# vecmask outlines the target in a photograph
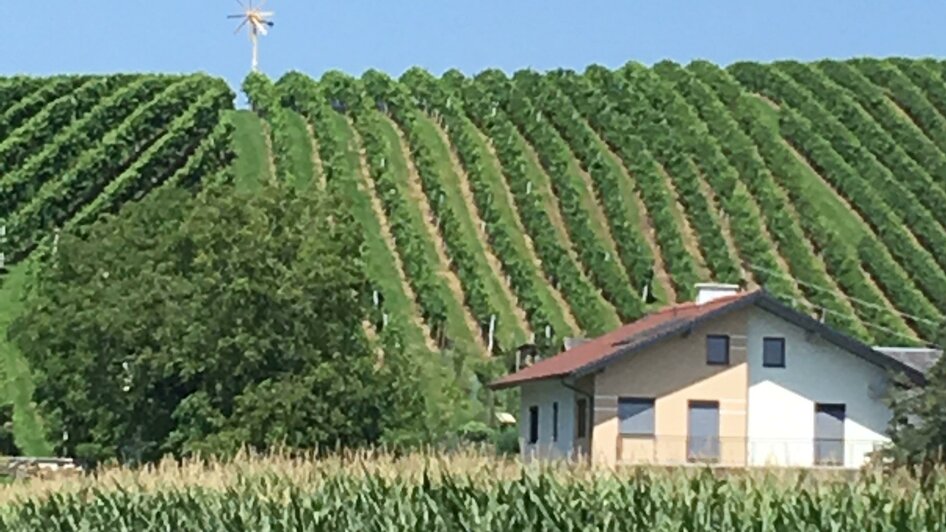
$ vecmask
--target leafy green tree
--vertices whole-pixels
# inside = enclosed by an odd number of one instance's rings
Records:
[[[247,445],[258,450],[282,445],[291,448],[348,447],[381,442],[394,433],[403,441],[424,406],[403,353],[389,349],[381,357],[364,333],[369,314],[367,282],[363,272],[361,233],[343,202],[329,194],[317,197],[274,183],[247,195],[223,187],[198,195],[167,187],[78,234],[64,234],[36,276],[24,311],[9,332],[36,372],[36,398],[63,453],[92,461],[114,458],[130,462],[153,460],[165,454],[228,453]]]
[[[892,395],[891,405],[893,415],[889,431],[893,444],[888,454],[897,464],[919,466],[928,472],[932,466],[946,461],[946,357],[941,357],[926,375],[926,382],[921,385],[909,381],[904,378],[899,379]],[[939,327],[936,341],[936,345],[943,345],[946,338],[946,322]]]

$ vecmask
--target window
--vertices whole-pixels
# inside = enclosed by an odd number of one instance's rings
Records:
[[[729,365],[730,340],[728,336],[716,335],[707,336],[707,364],[712,365]]]
[[[529,435],[528,444],[534,444],[538,442],[539,434],[539,406],[533,406],[529,408]]]
[[[815,404],[815,436],[814,461],[816,465],[839,466],[845,464],[845,430],[846,408],[844,404]]]
[[[552,409],[552,441],[557,443],[558,439],[558,426],[559,410],[557,402],[553,402]]]
[[[622,435],[653,436],[654,434],[655,417],[654,412],[654,399],[646,398],[620,398],[618,408],[620,431]]]
[[[763,339],[763,367],[785,368],[785,338],[774,338],[768,337]]]
[[[719,420],[719,403],[715,401],[689,401],[688,406],[688,422],[687,457],[689,462],[718,462],[720,457]]]
[[[576,402],[576,438],[585,438],[587,434],[587,399],[578,399]]]

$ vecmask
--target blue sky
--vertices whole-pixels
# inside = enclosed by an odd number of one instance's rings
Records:
[[[262,69],[274,78],[292,68],[316,75],[333,68],[356,74],[375,67],[396,76],[415,64],[439,73],[454,66],[470,74],[493,66],[509,71],[520,68],[583,67],[594,62],[614,67],[632,59],[649,64],[667,58],[684,63],[699,57],[723,64],[745,59],[760,60],[893,55],[946,57],[946,2],[929,0],[729,0],[570,0],[484,0],[461,2],[453,0],[352,0],[329,2],[318,0],[270,0],[267,7],[276,11],[274,34],[262,40]],[[139,71],[187,72],[200,70],[220,75],[237,85],[248,70],[250,55],[249,39],[231,33],[235,25],[224,16],[240,9],[235,0],[24,0],[4,3],[5,15],[16,22],[4,24],[0,74]]]

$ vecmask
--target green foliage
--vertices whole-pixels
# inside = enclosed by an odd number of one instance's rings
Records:
[[[941,358],[926,376],[926,382],[921,385],[900,378],[898,387],[892,397],[891,405],[893,413],[889,431],[894,446],[887,450],[887,454],[896,464],[917,467],[928,474],[937,464],[942,464],[946,457],[946,358]],[[939,341],[946,340],[941,331]]]
[[[380,295],[363,319],[371,350],[397,354],[382,368],[395,368],[400,355],[423,382],[426,414],[384,423],[405,428],[389,438],[406,443],[425,437],[453,438],[490,418],[488,411],[505,398],[491,396],[482,387],[527,336],[514,313],[523,313],[543,353],[558,351],[563,336],[602,333],[645,312],[640,289],[656,276],[667,277],[679,301],[691,299],[703,265],[714,281],[754,281],[806,311],[826,310],[829,324],[873,343],[904,344],[934,337],[946,311],[946,73],[940,61],[891,59],[736,65],[725,70],[699,61],[685,68],[666,62],[649,69],[632,63],[615,71],[593,66],[584,73],[519,71],[512,79],[492,70],[470,79],[452,70],[439,79],[415,68],[396,81],[374,71],[358,79],[332,72],[319,81],[292,73],[275,85],[259,74],[248,77],[244,87],[261,121],[242,120],[239,138],[234,139],[234,121],[220,116],[232,107],[233,94],[223,81],[202,75],[68,76],[0,79],[0,221],[9,235],[2,250],[17,263],[38,248],[48,256],[58,230],[89,236],[81,228],[138,200],[153,190],[198,189],[209,195],[239,174],[243,181],[268,181],[254,168],[274,166],[278,183],[311,182],[313,146],[325,173],[312,194],[343,198],[361,227],[368,280],[360,296]],[[278,390],[263,382],[246,384],[246,396],[221,410],[210,390],[194,390],[164,424],[181,428],[172,447],[199,440],[214,448],[242,439],[292,438],[314,432],[288,423],[273,436],[231,427],[232,412],[239,410],[256,426],[275,422],[271,411],[304,397],[310,382],[299,377]],[[131,356],[145,356],[153,347],[127,318],[100,338],[121,337]],[[497,356],[488,362],[473,356],[492,316],[499,316]],[[67,444],[93,458],[115,456],[117,446],[89,438]],[[232,145],[247,146],[246,128],[262,128],[251,154],[235,166]],[[471,213],[450,157],[457,159],[473,195]],[[18,378],[17,402],[29,405],[29,378]],[[71,320],[80,338],[92,338],[87,323]],[[63,344],[68,353],[81,347],[97,356],[102,346]],[[409,181],[415,168],[423,193],[419,197]],[[202,319],[192,315],[192,334],[201,336]],[[53,411],[50,435],[64,424]],[[498,260],[504,280],[494,274],[490,254]],[[448,285],[453,272],[460,281],[459,291]],[[653,231],[654,249],[647,244],[646,231]],[[128,432],[122,441],[147,438]],[[695,248],[683,240],[692,231]]]
[[[780,124],[782,133],[816,170],[838,190],[884,243],[896,259],[918,284],[926,296],[940,307],[946,306],[946,275],[930,253],[916,239],[935,238],[938,225],[928,220],[929,214],[915,202],[909,202],[909,208],[891,209],[891,204],[906,206],[902,201],[910,196],[877,161],[846,128],[840,120],[847,115],[831,115],[811,91],[787,75],[784,71],[796,72],[798,65],[786,64],[771,68],[761,68],[757,65],[742,63],[731,68],[734,75],[743,83],[793,107],[780,112]],[[904,223],[910,219],[919,224],[915,231]]]
[[[247,197],[223,186],[196,197],[179,188],[165,188],[92,226],[82,236],[66,232],[36,279],[24,312],[11,329],[12,337],[31,364],[36,377],[36,395],[53,435],[68,434],[59,451],[95,461],[116,457],[127,461],[152,460],[164,453],[233,452],[245,445],[259,449],[282,445],[297,448],[375,443],[383,439],[389,426],[417,416],[410,374],[393,349],[380,362],[365,338],[362,324],[367,315],[360,234],[342,201],[297,195],[283,186],[267,186]]]
[[[76,151],[77,158],[67,174],[45,186],[6,220],[14,258],[21,258],[30,252],[44,234],[66,222],[88,203],[96,199],[107,204],[131,199],[167,178],[185,163],[187,157],[199,144],[202,137],[212,131],[219,121],[221,110],[232,105],[232,93],[222,81],[199,75],[179,79],[153,99],[137,108],[118,126],[106,132],[101,140],[84,152]],[[88,142],[79,137],[75,142]],[[33,179],[32,174],[25,174],[26,178]],[[104,194],[106,199],[98,198]]]
[[[309,119],[317,136],[327,189],[346,198],[352,214],[359,221],[366,244],[365,257],[368,275],[373,287],[382,296],[370,315],[375,330],[379,332],[384,350],[404,351],[404,364],[410,365],[408,372],[418,380],[395,388],[400,392],[415,398],[421,396],[427,404],[424,417],[417,416],[393,431],[388,440],[395,442],[416,442],[419,432],[411,428],[419,422],[424,429],[424,442],[440,441],[468,420],[484,417],[477,396],[468,392],[464,354],[450,350],[439,352],[428,349],[424,331],[420,326],[416,304],[408,296],[399,275],[392,275],[391,265],[395,263],[397,250],[391,249],[384,240],[380,223],[372,207],[370,194],[364,186],[359,153],[354,130],[343,115],[333,110],[321,86],[307,76],[291,72],[278,82],[282,103]]]
[[[463,98],[467,101],[466,109],[471,119],[492,138],[492,143],[525,228],[532,240],[546,273],[547,279],[562,292],[582,330],[592,335],[602,334],[617,325],[614,313],[599,296],[595,287],[582,272],[554,231],[547,200],[538,192],[539,176],[532,173],[542,171],[529,160],[525,141],[503,108],[508,90],[506,76],[496,71],[487,71],[463,86]]]
[[[33,91],[16,100],[12,100],[15,104],[5,109],[0,118],[0,138],[5,138],[9,135],[15,134],[18,128],[39,112],[48,104],[68,94],[87,81],[90,76],[56,76],[45,80]]]
[[[540,270],[531,260],[524,233],[520,232],[515,209],[504,190],[503,176],[487,150],[485,142],[464,111],[463,99],[457,91],[421,69],[411,69],[400,79],[411,91],[416,103],[421,109],[442,121],[447,134],[467,175],[476,208],[484,224],[484,232],[512,287],[536,337],[536,342],[543,346],[544,353],[557,342],[543,334],[548,329],[554,335],[564,336],[571,333],[560,308],[552,296]]]
[[[629,288],[634,286],[612,248],[606,244],[601,232],[607,232],[607,227],[599,228],[594,224],[586,206],[595,204],[592,191],[586,190],[585,182],[576,173],[577,167],[570,149],[555,128],[531,100],[526,91],[519,87],[522,81],[530,78],[530,72],[521,72],[515,76],[519,83],[507,84],[500,99],[511,120],[535,149],[540,162],[548,175],[570,238],[588,277],[614,307],[620,320],[626,323],[639,318],[643,313],[643,302],[637,292]]]
[[[272,145],[272,155],[275,163],[276,177],[286,183],[295,183],[292,151],[293,147],[288,114],[281,104],[279,95],[272,81],[264,75],[258,72],[253,72],[245,80],[242,87],[248,98],[252,107],[268,125],[269,135]]]
[[[623,93],[618,85],[603,86],[592,82],[595,76],[608,74],[600,67],[591,67],[583,77],[567,72],[556,80],[563,91],[571,98],[582,115],[621,160],[633,177],[636,189],[647,209],[667,268],[679,299],[688,300],[694,293],[693,285],[698,281],[694,259],[685,248],[682,231],[672,213],[674,200],[658,164],[631,119],[617,110],[623,103]],[[610,102],[603,89],[608,89],[616,99]]]
[[[97,104],[88,114],[74,121],[60,131],[48,128],[56,134],[50,138],[46,132],[44,146],[33,146],[33,155],[0,177],[0,212],[11,212],[35,195],[43,184],[54,179],[60,169],[70,167],[78,156],[90,148],[95,140],[100,139],[120,124],[139,106],[153,98],[172,83],[173,77],[144,76],[122,87],[108,96],[97,100]],[[45,130],[45,126],[38,124],[36,129]],[[6,142],[14,142],[18,137],[11,137]]]
[[[524,71],[516,74],[516,81],[535,103],[547,117],[568,144],[592,179],[597,200],[602,206],[624,268],[635,287],[649,287],[654,275],[653,254],[643,238],[643,230],[630,209],[628,198],[624,191],[627,186],[617,164],[609,154],[604,153],[605,148],[589,125],[583,121],[573,104],[549,79],[532,72]]]
[[[436,148],[429,136],[424,134],[424,125],[406,87],[375,71],[370,71],[364,75],[365,88],[369,96],[395,120],[404,134],[424,192],[438,230],[437,237],[441,239],[463,288],[464,302],[476,319],[480,334],[486,339],[492,318],[499,318],[496,326],[499,331],[508,331],[515,327],[512,314],[502,307],[495,289],[485,284],[492,275],[481,248],[476,245],[477,234],[471,224],[470,216],[464,207],[455,180],[447,177],[438,164]],[[523,336],[512,332],[499,335],[501,341],[495,344],[496,353],[503,348],[511,349],[524,342],[514,343],[513,336]]]

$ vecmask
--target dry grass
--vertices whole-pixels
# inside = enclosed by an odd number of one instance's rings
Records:
[[[322,456],[276,452],[264,455],[246,451],[228,459],[166,459],[158,463],[141,467],[107,466],[89,474],[22,481],[0,485],[0,506],[47,499],[53,495],[101,495],[114,491],[150,493],[194,489],[221,491],[252,484],[275,496],[300,488],[316,489],[329,480],[341,477],[352,479],[371,477],[410,483],[422,483],[425,477],[435,482],[444,477],[462,478],[471,485],[486,486],[520,478],[524,473],[539,472],[567,482],[589,482],[606,477],[619,480],[642,475],[678,482],[687,482],[695,476],[705,474],[706,469],[695,467],[630,467],[611,468],[571,462],[546,462],[527,465],[514,458],[500,457],[487,452],[468,450],[451,453],[417,452],[401,456],[383,451],[358,451]],[[737,484],[775,484],[784,487],[821,486],[878,479],[885,474],[878,471],[859,472],[828,470],[772,469],[716,469],[715,474]],[[917,482],[904,472],[887,474],[882,483],[892,489],[906,491],[919,489]]]

